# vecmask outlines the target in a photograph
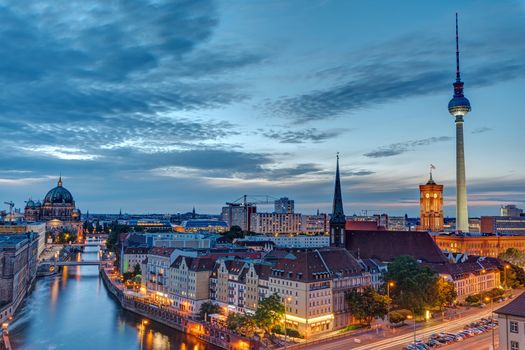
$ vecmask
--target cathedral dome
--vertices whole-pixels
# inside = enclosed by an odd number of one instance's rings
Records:
[[[30,208],[35,207],[35,204],[33,200],[31,199],[29,199],[26,203],[26,207]]]
[[[62,182],[61,178],[59,178],[57,186],[49,191],[46,195],[44,199],[44,203],[59,204],[65,203],[69,203],[69,204],[73,203],[73,198],[71,194],[66,188],[62,187]]]

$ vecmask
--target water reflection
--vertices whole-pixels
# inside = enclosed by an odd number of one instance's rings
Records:
[[[141,330],[144,318],[121,309],[110,296],[100,280],[97,266],[81,266],[76,267],[65,267],[59,275],[38,280],[33,292],[19,311],[10,327],[11,342],[15,350],[41,350],[67,349],[84,350],[125,349],[164,350],[173,349],[196,350],[217,350],[217,348],[165,326],[151,321]],[[81,257],[85,260],[97,259],[97,248],[91,247]]]

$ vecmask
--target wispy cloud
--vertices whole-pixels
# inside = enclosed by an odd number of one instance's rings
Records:
[[[448,91],[452,94],[451,55],[447,48],[451,48],[451,40],[419,33],[401,37],[385,42],[372,44],[348,55],[346,64],[329,67],[313,73],[312,77],[317,79],[311,89],[295,94],[289,94],[268,102],[266,106],[269,113],[286,119],[305,122],[350,115],[361,109],[370,108],[383,104],[416,96],[421,96]],[[468,77],[465,87],[481,87],[516,79],[525,76],[525,64],[521,58],[525,52],[525,44],[516,42],[518,37],[525,35],[525,30],[519,21],[508,22],[496,32],[486,33],[484,28],[480,32],[479,37],[471,37],[465,44],[469,48],[471,65],[463,69]],[[322,81],[323,88],[313,88],[319,85],[318,80]],[[506,55],[499,55],[500,50],[504,51]]]
[[[486,127],[480,127],[478,128],[477,128],[470,133],[474,134],[478,134],[488,132],[493,130],[492,128]]]
[[[281,143],[287,143],[296,144],[312,142],[313,143],[320,143],[325,141],[329,139],[335,138],[343,134],[349,130],[345,129],[336,129],[320,130],[316,128],[307,128],[309,129],[297,130],[277,130],[273,129],[267,130],[258,130],[265,137],[279,141]]]
[[[441,136],[439,137],[433,137],[425,139],[416,140],[397,143],[395,143],[385,146],[380,147],[373,151],[364,154],[364,156],[372,158],[376,158],[389,157],[399,155],[414,150],[418,147],[425,146],[439,142],[443,142],[452,140],[453,138],[449,136]]]

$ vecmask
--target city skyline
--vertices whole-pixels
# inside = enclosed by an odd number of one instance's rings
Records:
[[[204,1],[192,5],[160,3],[143,16],[134,7],[86,7],[76,4],[86,16],[81,20],[49,7],[20,8],[15,4],[5,7],[0,35],[5,43],[0,75],[9,88],[0,93],[0,128],[3,132],[0,175],[1,200],[13,200],[20,208],[28,198],[41,199],[61,175],[83,212],[188,212],[194,205],[199,213],[219,213],[222,205],[245,194],[263,194],[294,199],[298,213],[330,212],[336,151],[341,153],[341,182],[346,215],[359,214],[362,209],[378,209],[391,214],[417,216],[419,208],[418,186],[428,181],[428,164],[435,164],[434,180],[445,185],[445,216],[455,216],[454,130],[445,104],[449,101],[455,70],[454,12],[461,14],[462,76],[474,107],[465,124],[465,147],[470,216],[496,215],[500,205],[511,203],[523,206],[525,165],[520,161],[523,100],[518,97],[525,73],[523,36],[524,2],[516,1],[480,4],[476,2],[391,5],[386,2],[375,12],[363,4],[320,1],[302,7],[299,2],[262,4]],[[165,20],[178,27],[177,33],[165,32]],[[110,44],[99,41],[103,24]],[[399,10],[399,16],[391,17],[392,6]]]

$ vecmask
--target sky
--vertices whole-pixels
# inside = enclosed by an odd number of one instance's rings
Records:
[[[498,215],[501,204],[525,205],[524,119],[525,47],[525,0],[465,1],[235,0],[146,0],[124,1],[45,0],[29,2],[3,0],[0,5],[0,200],[22,207],[28,198],[42,199],[60,175],[82,212],[103,213],[173,213],[190,211],[194,205],[199,213],[217,214],[225,203],[247,194],[294,198],[297,212],[331,211],[336,153],[340,153],[343,196],[346,215],[380,211],[395,215],[418,215],[418,185],[427,182],[430,163],[435,165],[434,180],[445,185],[445,216],[455,216],[455,126],[447,110],[455,77],[455,12],[459,12],[462,81],[473,109],[464,124],[468,197],[470,216]]]

